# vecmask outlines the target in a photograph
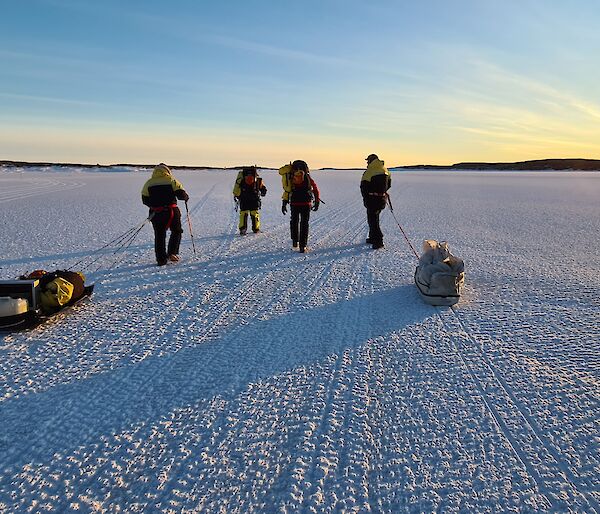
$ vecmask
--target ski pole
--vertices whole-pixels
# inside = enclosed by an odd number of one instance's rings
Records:
[[[191,221],[189,213],[188,204],[187,200],[186,199],[185,204],[187,221],[190,233],[192,244],[194,256],[196,257],[196,250],[195,246],[193,233]]]
[[[411,243],[404,230],[400,224],[394,212],[390,196],[386,192],[386,197],[389,205],[390,207],[390,211],[403,235],[409,246],[413,252],[418,261],[419,256],[418,254]]]

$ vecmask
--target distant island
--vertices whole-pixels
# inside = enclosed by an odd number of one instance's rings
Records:
[[[594,159],[543,159],[504,163],[464,162],[448,165],[430,165],[424,164],[400,166],[391,166],[390,169],[453,170],[520,170],[524,171],[543,170],[600,171],[600,160]],[[89,168],[110,170],[135,168],[152,169],[155,164],[94,164],[68,163],[35,162],[0,160],[0,167],[42,167]],[[242,169],[242,165],[222,167],[208,166],[168,165],[175,169],[181,170]],[[272,169],[264,166],[256,166],[260,169]],[[340,169],[345,169],[328,167],[321,170]],[[363,168],[344,168],[348,169],[365,169]]]
[[[402,166],[395,167],[392,169],[433,169],[470,170],[566,170],[589,171],[600,171],[600,160],[594,159],[545,159],[541,160],[532,160],[508,163],[465,162],[449,165],[424,165]]]

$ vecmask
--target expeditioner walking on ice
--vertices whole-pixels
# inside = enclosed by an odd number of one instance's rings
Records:
[[[236,202],[239,202],[240,214],[239,223],[238,227],[241,235],[245,235],[247,231],[247,219],[249,214],[251,219],[253,232],[257,234],[260,230],[260,220],[259,211],[261,207],[261,197],[265,196],[267,192],[267,187],[263,184],[263,180],[258,174],[256,166],[245,167],[238,173],[233,190],[233,194]]]
[[[366,158],[367,164],[367,168],[363,174],[361,179],[360,188],[364,205],[367,211],[367,218],[369,231],[366,243],[371,244],[373,249],[383,248],[383,235],[380,227],[380,223],[379,219],[381,211],[386,208],[387,192],[391,185],[391,178],[390,173],[376,154],[371,154]]]
[[[190,198],[181,183],[172,176],[171,171],[167,165],[161,163],[154,168],[152,176],[144,185],[141,192],[142,202],[150,208],[150,219],[153,226],[155,238],[155,252],[157,264],[162,267],[169,261],[175,262],[179,261],[179,250],[182,234],[181,213],[177,205],[177,199],[187,202]],[[166,247],[166,234],[168,229],[171,233],[169,238],[168,247]]]
[[[316,184],[310,175],[307,163],[301,160],[297,160],[292,163],[285,165],[278,170],[282,178],[283,191],[282,198],[282,212],[285,216],[289,203],[291,216],[290,223],[290,231],[293,249],[299,249],[299,253],[305,253],[307,249],[310,213],[311,209],[317,212],[320,202],[319,191]]]

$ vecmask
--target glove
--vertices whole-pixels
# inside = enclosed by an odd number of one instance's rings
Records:
[[[187,202],[189,200],[189,196],[184,190],[182,196],[184,201]]]
[[[320,201],[319,200],[315,200],[312,209],[312,211],[317,211],[319,207],[320,203]]]
[[[285,214],[287,213],[287,209],[288,201],[284,200],[282,202],[282,214],[286,215]]]
[[[263,198],[266,195],[267,191],[266,187],[264,187],[260,189],[260,194]]]

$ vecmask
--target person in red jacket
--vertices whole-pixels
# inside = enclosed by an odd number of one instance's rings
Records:
[[[282,178],[283,191],[282,198],[282,212],[285,216],[289,203],[291,212],[290,229],[293,249],[299,249],[299,253],[306,253],[309,229],[310,210],[317,211],[320,203],[320,197],[318,188],[315,182],[310,176],[308,165],[305,161],[297,160],[280,168],[279,173]]]

